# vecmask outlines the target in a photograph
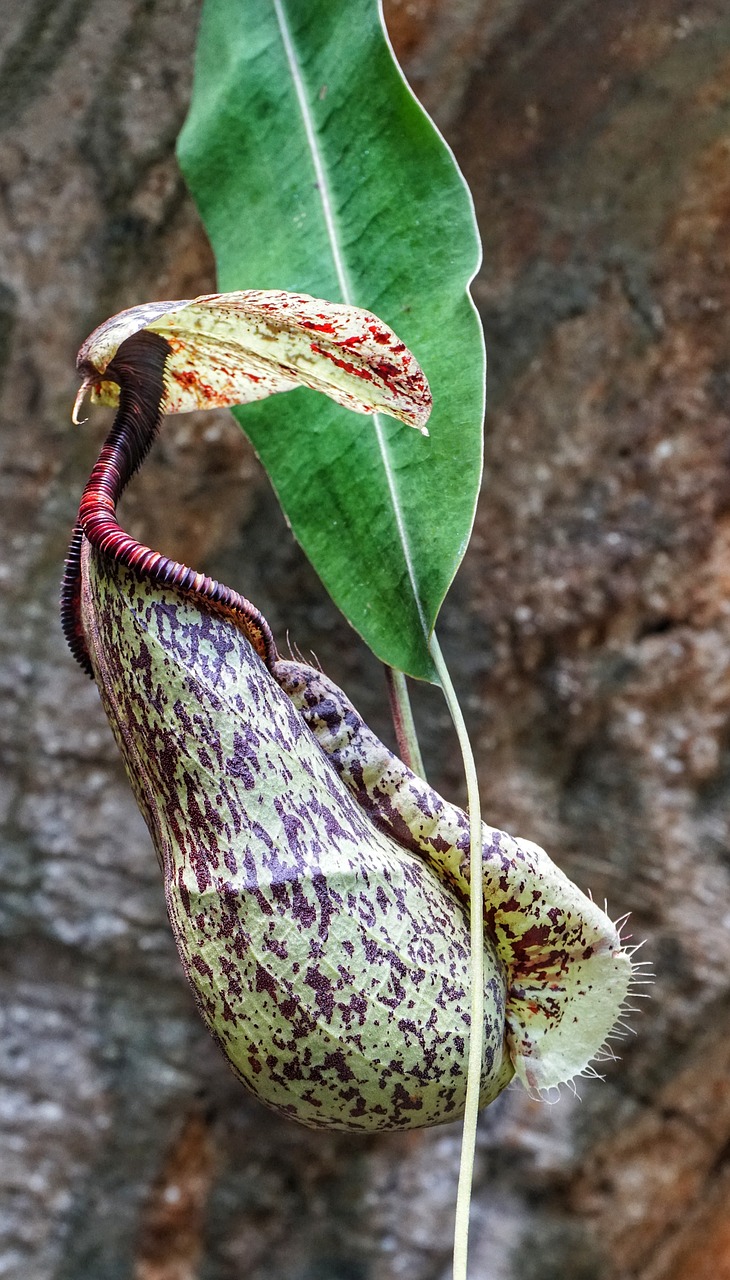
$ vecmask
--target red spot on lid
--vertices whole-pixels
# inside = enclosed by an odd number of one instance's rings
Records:
[[[170,372],[172,377],[183,387],[190,388],[197,385],[197,374],[192,370],[187,369],[183,370],[173,369]]]
[[[332,334],[336,332],[335,327],[330,323],[326,323],[318,324],[312,321],[302,319],[301,322],[302,326],[308,330]]]
[[[390,380],[395,379],[402,375],[402,370],[399,366],[387,361],[380,361],[371,365],[381,378],[383,378],[386,382]]]
[[[370,325],[369,328],[373,340],[381,344],[388,344],[391,342],[393,335],[388,331],[382,329],[375,325]]]
[[[318,347],[314,344],[311,344],[311,349],[316,353],[330,360],[333,364],[356,377],[369,381],[373,381],[373,376],[369,369],[358,366],[351,363],[338,357],[333,353]]]

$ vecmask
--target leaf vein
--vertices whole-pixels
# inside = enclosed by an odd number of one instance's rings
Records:
[[[272,0],[303,123],[317,182],[327,234],[343,301],[350,305],[357,305],[340,245],[326,168],[319,144],[315,122],[308,98],[306,85],[287,18],[283,0]],[[373,421],[406,569],[424,636],[428,637],[428,626],[419,590],[413,555],[397,488],[391,459],[380,415],[374,414]]]

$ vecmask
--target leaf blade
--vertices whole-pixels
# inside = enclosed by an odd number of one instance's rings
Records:
[[[377,422],[374,434],[354,433],[347,414],[297,391],[272,406],[263,401],[235,414],[259,452],[297,537],[340,608],[383,661],[418,676],[435,679],[427,638],[468,541],[481,474],[484,376],[481,327],[465,288],[480,260],[471,200],[448,150],[405,85],[385,38],[375,0],[335,6],[320,0],[305,5],[266,0],[209,0],[204,10],[193,104],[179,144],[180,161],[217,254],[220,287],[288,288],[370,307],[398,332],[422,364],[435,392],[430,441],[409,440],[389,423]],[[300,423],[307,418],[306,444]]]

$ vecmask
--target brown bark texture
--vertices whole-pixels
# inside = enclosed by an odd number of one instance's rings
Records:
[[[477,1160],[471,1275],[478,1280],[714,1280],[730,1277],[730,481],[730,14],[725,0],[391,0],[386,10],[405,71],[453,145],[472,186],[486,250],[474,293],[485,322],[490,363],[486,477],[474,538],[441,620],[442,642],[467,708],[489,821],[537,841],[617,916],[628,910],[657,980],[606,1078],[544,1106],[513,1085],[482,1117]],[[0,29],[0,589],[0,821],[0,1278],[12,1280],[439,1280],[448,1276],[459,1128],[365,1138],[311,1133],[266,1112],[238,1086],[198,1020],[168,930],[156,862],[95,693],[65,650],[57,619],[58,579],[76,504],[105,427],[101,410],[83,430],[70,428],[75,351],[93,325],[124,306],[152,298],[192,296],[215,287],[211,255],[176,167],[172,148],[189,96],[198,0],[9,0]],[[336,613],[292,539],[251,450],[227,414],[172,418],[123,508],[136,536],[245,590],[279,633],[312,650],[381,733],[388,734],[386,691],[377,666]],[[464,796],[445,711],[434,691],[416,697],[430,780],[451,799]]]

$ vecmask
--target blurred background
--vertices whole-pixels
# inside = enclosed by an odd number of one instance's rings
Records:
[[[473,1215],[472,1276],[483,1280],[721,1280],[730,1276],[730,479],[730,10],[723,0],[389,0],[385,14],[407,76],[453,146],[474,192],[486,254],[474,291],[485,325],[490,364],[486,478],[472,545],[442,614],[441,640],[469,717],[488,821],[539,842],[616,917],[628,910],[657,980],[604,1083],[587,1082],[552,1106],[533,1103],[515,1085],[482,1115]],[[156,860],[91,685],[66,652],[57,620],[58,579],[79,495],[105,430],[105,412],[72,429],[75,350],[94,324],[128,304],[213,290],[213,261],[172,155],[189,94],[199,0],[7,0],[0,33],[0,590],[0,819],[0,1278],[10,1280],[443,1280],[448,1276],[460,1128],[365,1138],[310,1133],[263,1110],[236,1082],[197,1018],[168,930]],[[256,458],[226,413],[171,418],[123,510],[135,535],[245,591],[304,650],[312,649],[380,733],[391,737],[380,668],[336,613],[291,538]],[[451,798],[463,799],[456,750],[439,696],[419,689],[416,703],[430,781]]]

